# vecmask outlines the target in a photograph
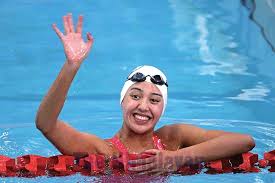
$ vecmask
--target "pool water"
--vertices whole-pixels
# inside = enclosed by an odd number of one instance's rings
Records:
[[[169,83],[169,96],[167,109],[157,126],[175,123],[189,123],[208,129],[216,129],[249,134],[253,136],[256,142],[256,146],[252,152],[258,153],[261,159],[264,152],[275,149],[275,116],[274,112],[275,92],[275,55],[271,48],[264,39],[259,28],[256,24],[249,19],[249,13],[238,0],[223,0],[215,1],[199,0],[195,2],[191,0],[143,1],[130,1],[124,0],[113,3],[107,0],[93,1],[16,0],[12,1],[2,0],[0,8],[0,109],[0,154],[15,157],[27,154],[38,154],[44,156],[52,156],[60,153],[44,137],[35,127],[34,121],[37,109],[43,97],[56,77],[65,60],[61,43],[51,28],[51,24],[55,22],[61,29],[62,25],[62,16],[68,12],[84,15],[84,32],[91,31],[95,39],[94,47],[88,59],[84,62],[75,79],[60,117],[79,130],[95,134],[103,138],[111,137],[117,132],[121,125],[122,118],[119,103],[120,90],[127,75],[134,67],[144,64],[157,66],[163,70],[167,75]],[[169,176],[163,182],[275,182],[275,174],[264,170],[259,173],[206,175],[202,173],[197,175],[187,176]],[[39,177],[34,179],[18,178],[1,178],[1,182],[82,182],[101,181],[96,177],[87,177],[79,175],[65,177]],[[132,181],[130,177],[122,181]]]

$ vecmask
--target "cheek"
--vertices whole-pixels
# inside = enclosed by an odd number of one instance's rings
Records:
[[[128,106],[123,104],[121,107],[122,107],[122,110],[124,116],[126,114],[128,110]]]
[[[126,99],[126,100],[123,101],[121,107],[122,107],[122,111],[125,115],[126,114],[134,108],[134,103]]]
[[[155,106],[152,108],[155,114],[159,116],[162,114],[163,105],[157,105],[159,106]]]

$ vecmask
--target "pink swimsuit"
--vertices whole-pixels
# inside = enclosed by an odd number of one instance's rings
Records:
[[[112,137],[114,138],[108,139],[106,140],[110,142],[111,142],[114,147],[116,147],[119,152],[124,153],[128,153],[128,150],[127,149],[117,136]],[[153,135],[152,140],[153,138],[154,148],[159,150],[163,150],[165,149],[163,144],[162,144],[160,139],[155,135]]]

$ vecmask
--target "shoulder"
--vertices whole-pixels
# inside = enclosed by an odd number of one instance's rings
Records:
[[[172,125],[167,125],[163,126],[155,131],[155,133],[161,140],[163,144],[165,144],[167,149],[170,150],[176,150],[182,147],[183,142],[183,138],[182,137],[185,132],[182,130],[184,127],[188,127],[190,125],[184,124],[170,124]]]
[[[178,149],[179,148],[187,147],[188,146],[193,145],[198,142],[198,138],[202,136],[207,131],[194,125],[187,124],[177,123],[178,124],[166,125],[160,128],[155,132],[163,142],[165,144],[171,144],[171,147],[174,151],[174,148]]]
[[[193,125],[187,124],[176,123],[178,124],[176,124],[166,125],[156,130],[156,134],[163,135],[167,136],[168,135],[172,137],[172,136],[176,136],[177,137],[178,135],[182,135],[182,133],[186,131],[186,132],[192,129],[194,129],[199,128]]]

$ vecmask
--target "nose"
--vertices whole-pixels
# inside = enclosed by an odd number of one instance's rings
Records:
[[[145,98],[141,100],[140,101],[138,108],[141,112],[144,112],[149,110],[149,106],[148,102]]]

